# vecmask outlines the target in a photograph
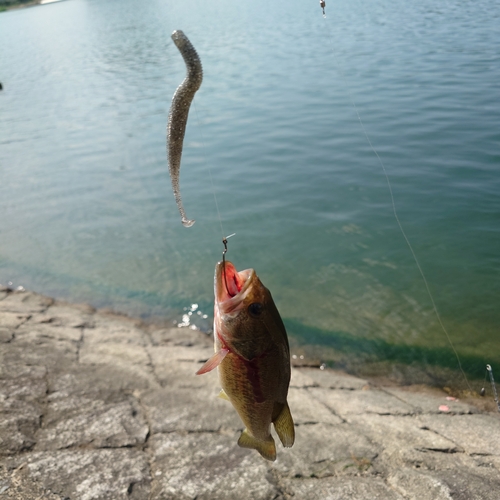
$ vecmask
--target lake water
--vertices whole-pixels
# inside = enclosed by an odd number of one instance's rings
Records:
[[[317,1],[272,1],[72,0],[0,14],[0,185],[0,282],[71,300],[180,323],[185,309],[199,304],[189,322],[206,330],[212,317],[213,269],[222,252],[221,234],[237,233],[229,242],[228,258],[240,269],[253,267],[271,291],[291,336],[294,352],[361,374],[383,374],[399,379],[441,383],[456,378],[457,361],[436,317],[415,261],[396,223],[385,175],[362,130],[356,110],[389,175],[398,215],[424,271],[439,312],[469,376],[483,377],[487,362],[500,374],[500,1],[328,1],[325,20]],[[205,77],[190,114],[181,171],[181,190],[187,215],[198,222],[190,229],[182,227],[171,189],[165,153],[165,127],[172,94],[185,75],[184,62],[169,37],[173,29],[184,29],[201,56]],[[215,191],[222,220],[214,204]]]

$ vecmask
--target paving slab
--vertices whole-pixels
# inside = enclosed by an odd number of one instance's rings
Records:
[[[296,440],[294,446],[290,449],[279,449],[279,457],[274,467],[284,476],[291,477],[319,477],[349,475],[356,475],[369,471],[375,458],[381,450],[380,446],[370,441],[364,434],[361,428],[347,424],[328,425],[320,424],[299,426],[296,431]]]
[[[363,433],[367,436],[374,442],[380,443],[385,449],[393,447],[398,448],[402,447],[425,451],[438,451],[444,453],[455,453],[465,451],[461,447],[454,442],[435,432],[426,427],[417,416],[375,415],[362,414],[360,415],[350,415],[349,421],[356,424],[363,429]]]
[[[388,483],[407,498],[416,498],[424,500],[497,500],[500,489],[500,477],[496,469],[489,467],[465,467],[459,463],[452,467],[438,471],[433,470],[423,471],[417,471],[413,469],[403,469],[392,473],[388,479]]]
[[[103,450],[66,450],[47,452],[35,452],[25,454],[21,460],[10,461],[10,467],[18,467],[24,464],[31,478],[40,484],[43,489],[65,498],[87,500],[148,500],[150,489],[149,467],[146,454],[132,449],[105,449]]]
[[[91,328],[85,328],[85,341],[87,345],[102,343],[111,343],[130,344],[142,346],[146,346],[148,343],[148,336],[141,330],[132,325],[128,325],[118,321],[114,322],[109,321],[105,323],[99,323]]]
[[[497,500],[499,496],[500,486],[500,478],[497,472],[490,469],[482,468],[473,469],[456,467],[458,468],[435,472],[430,472],[429,475],[433,476],[438,481],[446,484],[450,491],[452,498],[458,500]]]
[[[196,373],[202,365],[213,353],[213,346],[187,346],[171,345],[165,346],[148,347],[147,349],[152,363],[155,368],[155,375],[162,386],[171,388],[175,387],[189,389],[206,389],[213,388],[217,383],[217,373],[214,371],[201,375],[196,375]]]
[[[0,302],[0,312],[6,312],[28,314],[40,313],[40,312],[44,311],[55,302],[54,299],[33,292],[21,291],[7,294]]]
[[[39,405],[19,402],[12,406],[6,411],[2,411],[0,415],[0,455],[9,455],[26,451],[32,449],[36,443],[35,435],[39,427],[43,411]]]
[[[197,391],[181,388],[166,388],[159,390],[152,390],[140,394],[140,401],[146,412],[152,433],[164,433],[176,431],[216,432],[222,429],[244,429],[234,409],[229,402],[218,397],[219,390],[214,384],[209,392],[203,390]]]
[[[52,492],[46,489],[37,481],[31,477],[25,463],[19,467],[14,469],[9,469],[0,463],[0,497],[3,500],[67,500],[67,498]]]
[[[436,432],[454,442],[465,450],[469,455],[493,455],[500,456],[500,414],[451,415],[422,415],[418,417],[422,425]]]
[[[315,386],[331,389],[356,390],[368,388],[369,384],[368,381],[363,379],[332,370],[305,368],[301,368],[300,371],[301,374],[308,377],[313,381]]]
[[[388,483],[396,491],[403,495],[404,498],[413,498],[421,500],[427,499],[438,500],[453,500],[452,493],[447,484],[442,480],[427,473],[411,469],[396,470],[388,476]]]
[[[321,396],[315,397],[306,389],[302,389],[290,387],[287,400],[293,416],[294,423],[297,425],[312,424],[323,423],[333,425],[342,423],[343,421],[339,416],[335,414],[323,404]]]
[[[47,309],[39,313],[33,313],[30,319],[30,323],[47,324],[54,326],[64,326],[74,328],[92,327],[95,309],[85,304],[67,304],[56,301]]]
[[[75,446],[89,446],[95,448],[108,448],[131,447],[145,443],[149,430],[137,402],[131,396],[123,401],[108,403],[101,400],[89,399],[79,396],[75,396],[53,401],[49,400],[43,423],[36,436],[37,443],[35,449],[40,450],[66,449]]]
[[[0,379],[0,455],[10,454],[30,449],[36,444],[35,434],[39,428],[44,409],[44,401],[47,390],[47,382],[45,377],[32,378],[27,376],[22,376],[15,378]]]
[[[14,336],[16,329],[22,324],[27,321],[30,316],[29,314],[22,314],[14,312],[3,312],[0,316],[0,343],[5,342],[10,342]]]
[[[49,385],[50,399],[62,398],[75,394],[108,400],[107,395],[116,392],[130,394],[137,390],[142,390],[159,387],[151,373],[146,372],[145,377],[139,377],[132,367],[101,364],[95,365],[78,363],[62,370],[53,370],[48,373],[47,378]]]
[[[237,447],[238,434],[234,433],[229,434],[195,433],[183,434],[182,433],[156,434],[152,439],[154,458],[152,466],[153,478],[151,500],[184,499],[233,499],[266,500],[274,498],[278,492],[277,487],[268,478],[268,464],[252,451]]]
[[[10,401],[36,401],[44,398],[47,392],[46,370],[42,370],[38,372],[38,376],[27,376],[27,375],[3,379],[0,384],[0,409],[6,409]]]
[[[406,468],[424,471],[441,471],[451,469],[455,469],[460,467],[466,470],[473,470],[479,467],[494,467],[490,460],[483,461],[484,457],[474,457],[469,455],[465,452],[448,453],[437,450],[426,450],[403,446],[398,447],[388,446],[377,456],[374,466],[385,478],[389,472]]]
[[[46,337],[40,337],[33,341],[27,341],[19,339],[5,344],[0,344],[0,372],[8,377],[8,373],[19,369],[23,366],[28,367],[51,369],[61,368],[64,366],[74,365],[77,361],[78,346],[75,342]]]
[[[77,327],[55,325],[44,323],[35,323],[30,319],[18,327],[15,331],[15,337],[20,341],[28,343],[34,343],[38,344],[47,343],[47,339],[53,339],[63,341],[73,342],[75,344],[81,340],[82,334],[82,329]]]
[[[440,414],[445,413],[463,414],[478,413],[477,409],[471,405],[464,403],[453,397],[451,397],[444,391],[427,391],[424,393],[415,392],[393,387],[383,388],[388,393],[394,396],[400,400],[413,406],[417,413]],[[443,406],[448,408],[443,411]]]
[[[127,371],[134,376],[146,383],[152,385],[156,382],[153,368],[150,364],[150,359],[145,347],[136,344],[115,342],[99,343],[86,343],[85,338],[83,343],[79,350],[79,363],[83,365],[91,365],[112,366]]]
[[[349,499],[362,500],[405,500],[405,497],[399,494],[386,485],[382,479],[378,478],[334,478],[330,477],[321,479],[313,479],[293,480],[287,483],[290,493],[287,497],[297,499],[302,498],[310,500],[345,500]]]
[[[384,391],[370,388],[353,391],[337,390],[331,390],[326,392],[318,388],[311,388],[310,391],[315,397],[322,398],[323,402],[327,406],[338,415],[345,419],[350,415],[362,414],[366,413],[382,415],[410,415],[416,412],[415,407],[391,395]]]

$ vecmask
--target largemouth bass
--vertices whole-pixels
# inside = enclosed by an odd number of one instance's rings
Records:
[[[265,458],[272,461],[276,460],[276,446],[269,429],[272,423],[284,447],[293,446],[295,436],[294,425],[287,401],[287,396],[291,372],[289,345],[285,328],[269,291],[261,282],[253,269],[238,272],[231,262],[223,261],[216,264],[214,281],[215,295],[214,318],[214,335],[215,353],[196,374],[202,374],[210,371],[217,367],[222,390],[220,396],[230,401],[240,417],[245,427],[238,441],[238,446],[255,449]]]

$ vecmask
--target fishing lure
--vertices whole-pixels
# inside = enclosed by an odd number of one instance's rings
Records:
[[[200,88],[203,77],[203,73],[201,61],[194,47],[184,33],[180,30],[177,30],[172,33],[171,37],[182,56],[186,65],[187,71],[186,77],[176,90],[173,96],[168,118],[167,131],[167,156],[169,169],[174,195],[181,217],[181,221],[184,227],[191,227],[196,221],[188,219],[184,210],[181,198],[179,183],[180,166],[186,127],[190,106],[196,92]]]

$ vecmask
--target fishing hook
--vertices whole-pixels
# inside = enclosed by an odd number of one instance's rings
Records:
[[[226,254],[228,249],[227,248],[227,237],[224,237],[222,240],[223,246],[224,244],[224,249],[222,255],[223,262],[225,265],[225,254]]]
[[[225,265],[225,254],[226,254],[228,250],[227,245],[228,242],[227,241],[230,237],[234,236],[236,233],[232,233],[231,235],[224,237],[223,236],[222,242],[224,246],[224,249],[222,255],[223,262]]]
[[[222,242],[224,246],[224,249],[222,255],[223,268],[224,280],[226,288],[226,290],[229,295],[229,289],[227,283],[227,276],[225,266],[226,262],[225,260],[225,256],[228,250],[227,245],[227,239],[235,235],[237,233],[234,233],[228,236],[224,237],[223,236]]]

